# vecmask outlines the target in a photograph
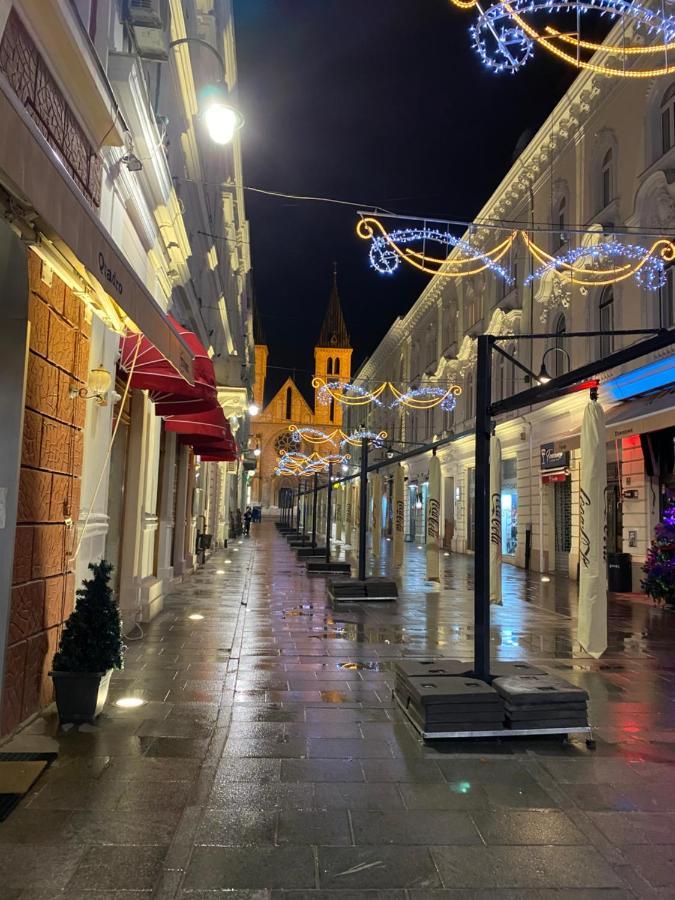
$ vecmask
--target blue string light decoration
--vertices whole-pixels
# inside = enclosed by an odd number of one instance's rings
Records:
[[[304,440],[307,440],[311,443],[327,443],[336,444],[331,435],[327,435],[324,431],[310,426],[303,426],[297,427],[293,426],[291,432],[292,438],[296,443],[300,443]]]
[[[650,291],[655,291],[665,286],[667,279],[666,270],[669,263],[673,262],[675,255],[673,244],[666,240],[657,241],[651,248],[610,239],[591,246],[579,247],[556,256],[534,271],[525,280],[525,285],[552,272],[556,272],[574,283],[590,286],[619,281],[632,276],[639,286]]]
[[[456,406],[456,395],[454,391],[450,391],[446,388],[430,386],[424,386],[412,389],[396,396],[389,407],[393,409],[403,406],[415,408],[416,401],[420,404],[417,409],[434,408],[439,397],[443,398],[439,405],[441,410],[445,412],[452,412]]]
[[[372,233],[369,259],[372,268],[384,275],[393,275],[401,265],[402,259],[401,254],[391,245],[406,246],[429,241],[439,243],[447,249],[457,248],[464,254],[479,263],[482,269],[488,269],[509,284],[513,284],[513,279],[507,269],[494,260],[489,255],[462,239],[434,228],[417,228],[398,229],[385,235]],[[443,260],[438,260],[439,267],[443,265]]]
[[[611,22],[621,18],[636,32],[636,36],[649,37],[657,36],[657,40],[666,45],[675,40],[675,17],[665,14],[659,9],[651,9],[633,0],[571,0],[567,2],[544,0],[503,0],[483,10],[479,3],[463,0],[451,0],[462,9],[475,8],[479,14],[477,20],[469,29],[473,48],[487,68],[494,73],[517,73],[534,55],[534,48],[537,43],[557,57],[580,67],[608,74],[622,75],[619,68],[582,60],[578,54],[580,50],[591,52],[601,49],[609,50],[600,44],[581,40],[578,18],[594,11]],[[556,14],[570,14],[574,17],[568,29],[550,23],[536,30],[523,17],[541,13]],[[640,49],[649,54],[648,44],[656,41],[650,40],[643,49],[635,36],[631,48],[619,43],[613,50],[613,54],[625,59],[638,54]],[[667,60],[661,69],[651,69],[633,73],[633,77],[647,77],[669,72],[671,68]]]
[[[333,381],[324,383],[315,378],[312,385],[317,388],[317,398],[319,403],[325,406],[329,405],[332,398],[348,405],[359,405],[371,402],[378,406],[383,406],[382,401],[369,390],[355,383]],[[349,400],[356,401],[350,404]]]
[[[384,440],[387,436],[386,432],[379,433],[375,433],[371,431],[363,430],[358,430],[346,436],[341,440],[340,445],[341,449],[350,444],[355,445],[364,439],[366,439],[372,442],[373,447],[378,448],[382,448]]]

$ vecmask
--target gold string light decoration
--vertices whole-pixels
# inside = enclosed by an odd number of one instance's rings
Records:
[[[575,284],[588,287],[615,284],[632,277],[650,290],[662,286],[664,265],[675,261],[675,243],[667,238],[659,238],[648,247],[621,244],[615,240],[581,247],[566,254],[552,255],[530,238],[525,230],[515,229],[503,240],[482,252],[472,248],[475,252],[470,256],[461,256],[470,245],[452,237],[453,246],[459,246],[459,258],[441,259],[431,254],[415,251],[403,245],[403,241],[437,240],[447,243],[449,236],[435,229],[404,229],[388,232],[381,221],[373,217],[363,217],[357,224],[356,232],[360,238],[371,241],[370,261],[373,268],[384,274],[393,274],[401,260],[428,274],[446,278],[458,278],[488,270],[512,283],[512,276],[498,263],[518,240],[541,268],[526,279],[525,284],[553,270],[565,280]],[[623,255],[628,260],[617,263],[612,259]],[[611,257],[607,262],[603,257]]]
[[[476,0],[450,0],[453,6],[464,11],[476,9],[479,14],[477,22],[470,29],[473,46],[487,68],[497,73],[519,71],[532,56],[535,45],[578,70],[586,70],[612,77],[643,79],[668,75],[675,72],[675,62],[671,54],[675,51],[671,18],[660,9],[653,9],[638,2],[623,3],[616,0],[571,0],[565,3],[557,0],[531,0],[527,4],[516,0],[502,0],[484,9]],[[577,28],[583,13],[595,12],[613,19],[622,19],[624,35],[620,44],[611,44],[583,39]],[[549,23],[537,30],[523,15],[566,12],[575,16],[575,26],[568,31],[561,31]],[[651,45],[629,44],[624,37],[627,26],[641,36],[661,35],[663,40]],[[634,61],[641,55],[650,60],[657,55],[662,55],[662,64],[645,68],[635,68]],[[597,53],[604,56],[603,62],[593,61]]]
[[[341,429],[336,429],[329,434],[322,432],[318,429],[302,426],[290,425],[289,430],[294,436],[298,443],[305,441],[310,444],[315,445],[321,445],[327,443],[334,445],[347,443],[352,446],[361,446],[361,438],[348,435]],[[387,431],[382,431],[373,436],[373,440],[380,441],[386,440],[388,436]]]
[[[359,404],[351,404],[352,397],[342,400],[343,394],[335,382],[327,382],[319,377],[314,377],[312,384],[319,392],[319,397],[329,397],[340,403],[362,406],[372,402],[381,407],[385,406],[381,396],[388,389],[394,397],[388,408],[404,406],[413,410],[427,410],[439,406],[449,411],[454,408],[456,397],[462,394],[461,385],[453,384],[446,388],[431,384],[408,388],[404,391],[399,390],[392,382],[386,381],[371,391],[356,385],[339,384],[340,388],[344,387],[357,388],[359,392]],[[351,439],[345,435],[343,439],[355,446],[360,444],[360,439]],[[388,436],[386,432],[381,432],[378,437],[384,438]]]

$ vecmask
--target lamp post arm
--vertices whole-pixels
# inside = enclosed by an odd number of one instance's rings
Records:
[[[174,40],[169,43],[169,48],[172,49],[179,45],[190,44],[194,43],[207,48],[217,59],[220,65],[222,72],[222,78],[223,82],[226,82],[226,76],[227,72],[225,62],[223,57],[215,47],[207,41],[203,39],[195,37],[187,37]]]

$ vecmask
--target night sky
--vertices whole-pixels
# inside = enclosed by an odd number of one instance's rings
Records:
[[[246,118],[244,134],[244,184],[286,193],[339,198],[408,214],[472,219],[508,170],[520,135],[541,125],[575,74],[565,65],[545,58],[540,51],[519,75],[490,75],[471,48],[468,30],[475,14],[456,9],[446,0],[235,0],[241,110]],[[330,289],[334,259],[337,263],[339,291],[354,350],[354,369],[370,354],[397,316],[409,310],[429,278],[408,268],[389,279],[371,270],[368,263],[368,244],[355,237],[356,208],[268,197],[246,192],[247,214],[251,224],[254,288],[270,350],[270,365],[283,368],[269,370],[268,388],[274,388],[295,369],[304,388]]]

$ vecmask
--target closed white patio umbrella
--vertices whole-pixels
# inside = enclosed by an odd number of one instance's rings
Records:
[[[501,551],[502,543],[501,488],[501,445],[498,437],[494,436],[491,439],[490,452],[490,533],[489,554],[490,576],[490,602],[502,606],[502,575],[501,571],[502,557]]]
[[[579,546],[580,568],[578,622],[578,640],[583,649],[595,658],[599,658],[607,649],[607,578],[605,533],[606,529],[606,498],[607,476],[605,420],[603,409],[596,399],[591,399],[585,409],[581,432],[579,505]]]
[[[404,474],[402,466],[398,464],[395,469],[393,489],[393,562],[394,566],[401,566],[403,561],[405,522],[404,485]]]
[[[440,462],[434,452],[429,463],[429,478],[426,515],[426,574],[427,580],[440,582],[440,510],[441,488],[441,469]]]

